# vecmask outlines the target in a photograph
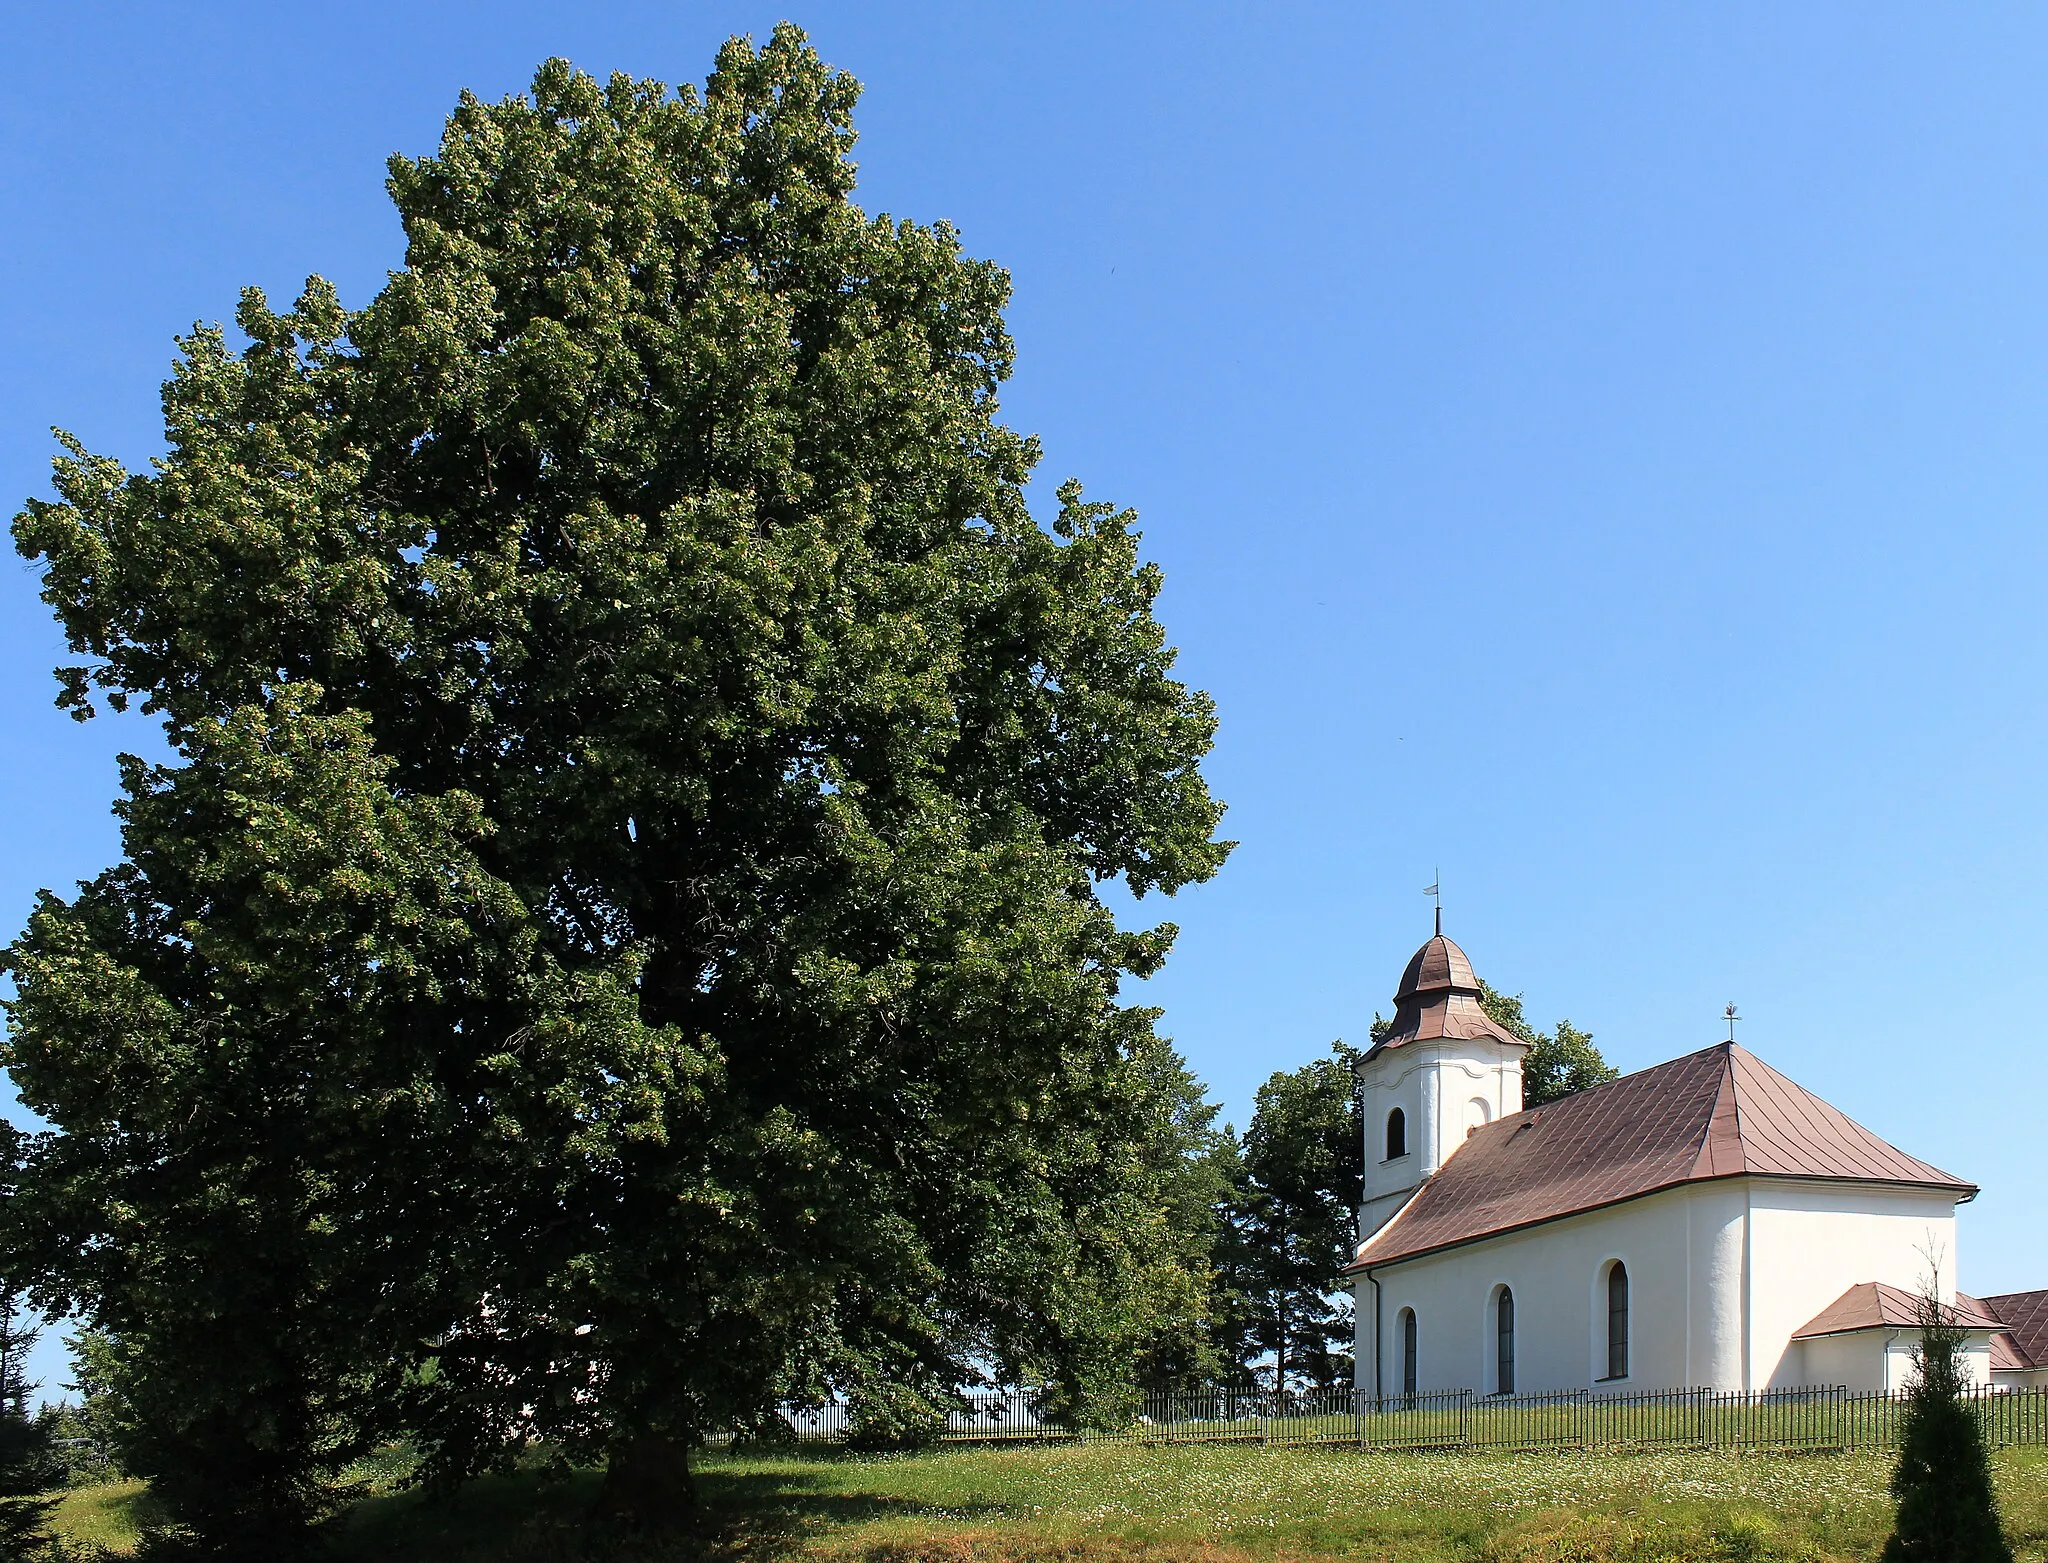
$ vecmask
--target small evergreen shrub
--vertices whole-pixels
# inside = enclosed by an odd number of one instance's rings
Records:
[[[1897,1502],[1895,1526],[1883,1552],[1883,1563],[2012,1563],[2012,1554],[2001,1529],[1988,1454],[1976,1410],[1965,1394],[1963,1356],[1964,1332],[1947,1320],[1931,1298],[1924,1305],[1918,1376],[1910,1389],[1902,1425],[1898,1460],[1889,1486]]]

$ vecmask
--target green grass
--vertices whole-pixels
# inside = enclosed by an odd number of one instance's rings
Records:
[[[79,1487],[65,1491],[53,1516],[53,1528],[65,1538],[82,1546],[124,1550],[133,1544],[147,1505],[146,1488],[137,1481]]]
[[[537,1472],[477,1484],[447,1504],[404,1493],[366,1498],[345,1517],[334,1552],[349,1563],[553,1563],[573,1559],[802,1559],[809,1563],[1231,1563],[1343,1557],[1418,1563],[1811,1563],[1874,1559],[1888,1528],[1887,1459],[1876,1454],[1751,1458],[1693,1451],[1406,1455],[1319,1448],[1088,1446],[953,1448],[918,1456],[739,1455],[711,1457],[702,1468],[703,1535],[653,1547],[601,1535],[585,1521],[595,1483],[588,1475],[550,1482]],[[2048,1450],[2017,1449],[1995,1457],[2006,1526],[2024,1563],[2048,1563]],[[118,1546],[133,1534],[136,1488],[85,1488],[68,1497],[61,1522],[77,1538]]]

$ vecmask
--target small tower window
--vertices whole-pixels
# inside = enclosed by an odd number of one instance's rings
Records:
[[[1502,1395],[1512,1395],[1515,1390],[1515,1331],[1514,1300],[1511,1290],[1504,1286],[1499,1291],[1496,1303],[1495,1331],[1496,1335],[1496,1392]]]
[[[1401,1108],[1397,1107],[1390,1112],[1386,1121],[1385,1148],[1385,1159],[1392,1160],[1406,1155],[1408,1151],[1405,1114]]]
[[[1418,1335],[1416,1313],[1411,1309],[1403,1309],[1401,1316],[1402,1342],[1402,1394],[1407,1397],[1413,1397],[1417,1393],[1418,1375]]]
[[[1629,1374],[1629,1278],[1624,1264],[1617,1259],[1609,1270],[1607,1288],[1607,1379],[1621,1379]]]

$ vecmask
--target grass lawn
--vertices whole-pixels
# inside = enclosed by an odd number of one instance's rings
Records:
[[[549,1482],[536,1474],[480,1483],[449,1503],[428,1504],[412,1493],[368,1497],[347,1515],[334,1552],[351,1563],[545,1563],[573,1559],[803,1559],[816,1563],[1190,1563],[1345,1557],[1408,1563],[1766,1563],[1875,1558],[1889,1526],[1886,1456],[1744,1457],[1693,1452],[1397,1455],[1317,1448],[1086,1446],[955,1449],[909,1457],[714,1455],[703,1466],[704,1536],[648,1547],[593,1533],[582,1521],[595,1484],[588,1476]],[[2048,1563],[2048,1449],[2014,1449],[1995,1457],[2005,1524],[2023,1563]],[[76,1538],[121,1547],[133,1535],[137,1488],[83,1488],[68,1496],[60,1522]]]

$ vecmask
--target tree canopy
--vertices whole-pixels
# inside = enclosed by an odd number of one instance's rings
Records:
[[[1552,1033],[1539,1032],[1525,1017],[1521,995],[1502,995],[1481,981],[1481,1004],[1491,1019],[1530,1045],[1522,1064],[1524,1107],[1530,1109],[1617,1078],[1619,1071],[1609,1064],[1594,1044],[1592,1034],[1578,1030],[1566,1019],[1560,1019]]]
[[[1000,422],[997,391],[1012,368],[1005,275],[940,225],[867,217],[852,200],[855,86],[785,24],[764,47],[728,43],[703,91],[543,65],[527,97],[458,103],[436,154],[389,164],[406,259],[360,311],[316,277],[286,311],[249,289],[234,320],[187,336],[163,396],[167,454],[136,472],[66,436],[52,499],[30,500],[13,527],[74,650],[58,698],[78,716],[134,706],[162,723],[171,758],[123,763],[123,861],[69,898],[46,894],[5,962],[17,986],[4,1062],[49,1129],[15,1146],[0,1258],[43,1305],[82,1312],[129,1412],[130,1464],[153,1477],[175,1517],[225,1552],[278,1556],[319,1510],[327,1479],[370,1441],[409,1428],[443,1480],[488,1468],[534,1437],[607,1462],[614,1506],[655,1518],[687,1480],[686,1449],[711,1432],[760,1426],[778,1403],[842,1392],[883,1430],[914,1426],[977,1370],[1032,1377],[1077,1406],[1116,1407],[1143,1360],[1172,1358],[1199,1324],[1206,1266],[1174,1212],[1209,1141],[1198,1090],[1120,981],[1158,968],[1174,930],[1119,928],[1099,887],[1169,893],[1214,874],[1228,850],[1199,768],[1215,725],[1209,699],[1177,681],[1131,515],[1064,485],[1049,525],[1025,505],[1038,445]]]

